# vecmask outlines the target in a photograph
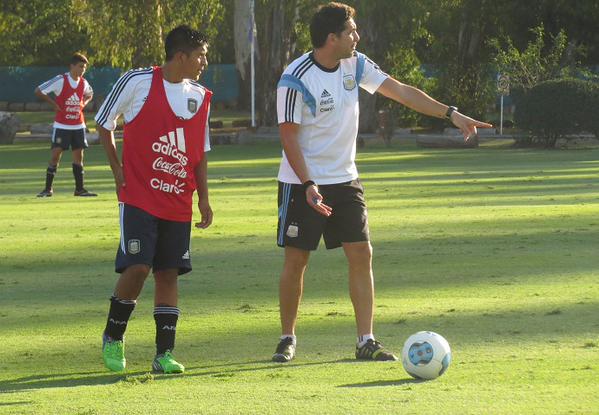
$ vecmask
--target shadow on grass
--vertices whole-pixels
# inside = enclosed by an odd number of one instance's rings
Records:
[[[274,363],[269,360],[264,360],[216,365],[187,367],[185,374],[160,374],[144,371],[135,371],[119,373],[108,373],[104,371],[47,374],[30,376],[0,381],[0,390],[4,393],[15,393],[27,390],[33,390],[51,388],[70,388],[82,386],[88,386],[107,385],[119,383],[135,385],[180,378],[200,378],[205,377],[222,378],[231,377],[239,373],[278,370],[285,368],[298,368],[343,363],[356,362],[352,359],[340,359],[336,360],[287,364]],[[264,365],[257,367],[252,365]]]
[[[396,386],[400,386],[408,384],[417,384],[427,382],[426,380],[420,380],[411,378],[402,379],[393,381],[373,381],[360,383],[341,385],[336,386],[339,388],[360,388],[377,387]]]

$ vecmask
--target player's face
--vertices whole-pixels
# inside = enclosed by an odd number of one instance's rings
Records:
[[[85,73],[87,66],[87,64],[83,62],[79,62],[76,64],[71,64],[70,67],[70,72],[73,78],[77,78],[81,77]]]
[[[185,63],[185,72],[186,70],[185,78],[197,80],[200,76],[203,71],[208,65],[207,57],[208,45],[204,44],[199,47],[186,56]]]
[[[351,18],[346,22],[344,31],[340,33],[337,37],[337,45],[338,57],[339,59],[348,58],[352,56],[356,48],[357,43],[359,42],[360,38],[357,32],[357,27],[353,19]]]

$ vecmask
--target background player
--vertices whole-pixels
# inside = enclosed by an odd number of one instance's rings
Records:
[[[53,106],[56,111],[51,143],[51,157],[47,170],[45,188],[36,196],[41,197],[49,197],[53,195],[53,182],[63,151],[72,148],[73,160],[72,169],[75,180],[75,188],[74,195],[86,197],[98,195],[87,191],[84,186],[83,152],[88,146],[86,138],[86,127],[83,112],[83,108],[93,99],[93,89],[83,76],[88,66],[88,60],[82,53],[76,53],[71,57],[69,72],[55,77],[37,87],[34,92],[38,97]],[[51,92],[55,95],[55,99],[49,96]]]

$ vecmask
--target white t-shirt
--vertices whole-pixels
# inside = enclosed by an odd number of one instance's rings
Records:
[[[152,80],[153,72],[152,68],[130,70],[117,81],[96,115],[95,119],[97,124],[111,131],[115,130],[118,117],[123,114],[125,124],[132,121],[140,112],[149,94]],[[206,89],[196,82],[185,78],[181,83],[171,83],[163,79],[163,83],[169,105],[177,117],[184,119],[191,119],[196,113],[189,112],[188,99],[195,99],[198,103],[198,108],[202,105]],[[205,133],[205,152],[210,151],[209,126],[207,121]]]
[[[58,75],[38,86],[38,87],[42,93],[47,95],[52,93],[56,96],[60,95],[63,87],[64,80],[63,75]],[[78,130],[86,127],[85,122],[77,125],[67,125],[55,121],[53,127],[70,130]],[[93,95],[93,90],[90,84],[84,78],[84,89],[83,93],[85,100]],[[75,80],[71,77],[70,72],[66,72],[67,78],[71,87],[75,90],[80,82]]]
[[[353,57],[341,60],[339,66],[332,70],[320,66],[314,59],[311,52],[303,55],[291,63],[283,73],[277,89],[277,108],[279,124],[289,122],[300,125],[298,141],[308,169],[309,177],[318,184],[332,184],[346,182],[358,178],[358,173],[355,164],[356,146],[359,118],[358,86],[373,94],[388,77],[375,63],[362,54],[356,52]],[[301,182],[290,165],[284,152],[277,179],[282,182],[297,184]]]

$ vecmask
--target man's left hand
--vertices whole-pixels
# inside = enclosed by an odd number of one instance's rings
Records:
[[[201,222],[196,223],[195,226],[197,228],[204,229],[208,228],[211,224],[213,219],[213,213],[208,200],[206,199],[200,199],[198,203],[198,207],[201,215]]]
[[[450,119],[455,126],[460,129],[466,142],[472,137],[477,136],[477,128],[494,128],[491,124],[475,120],[467,116],[456,111],[454,111],[451,115]]]

